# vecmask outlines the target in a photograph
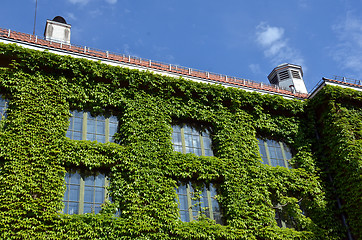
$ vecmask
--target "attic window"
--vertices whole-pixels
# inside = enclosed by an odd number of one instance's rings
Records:
[[[279,80],[281,81],[289,78],[289,74],[288,70],[283,71],[279,72]]]

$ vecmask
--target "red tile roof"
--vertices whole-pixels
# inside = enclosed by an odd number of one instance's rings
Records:
[[[0,28],[0,38],[6,38],[28,43],[48,48],[62,50],[71,53],[76,53],[88,56],[130,64],[163,71],[183,75],[187,77],[194,77],[218,83],[222,83],[226,84],[258,90],[265,91],[276,94],[286,95],[297,98],[306,99],[309,94],[298,93],[294,93],[288,90],[282,89],[276,86],[263,83],[258,83],[250,80],[223,75],[179,66],[135,57],[112,53],[105,51],[89,48],[85,46],[73,45],[64,44],[43,39],[33,35]]]

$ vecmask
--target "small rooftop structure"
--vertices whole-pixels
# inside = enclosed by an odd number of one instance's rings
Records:
[[[67,24],[66,20],[62,17],[61,16],[57,16],[52,20],[47,20],[45,29],[44,34],[45,39],[51,41],[59,42],[67,44],[70,44],[70,33],[71,25]]]
[[[286,63],[278,65],[276,68],[275,67],[272,71],[268,76],[269,82],[272,84],[278,85],[279,87],[288,88],[293,92],[305,93],[306,94],[308,93],[303,79],[303,73],[302,68],[301,66],[287,63]]]

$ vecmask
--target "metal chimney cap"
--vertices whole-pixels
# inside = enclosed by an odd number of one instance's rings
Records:
[[[61,16],[58,16],[54,17],[55,18],[51,21],[59,22],[60,23],[67,24],[66,20],[62,17]]]

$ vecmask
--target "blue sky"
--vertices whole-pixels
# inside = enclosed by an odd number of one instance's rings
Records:
[[[362,80],[362,0],[257,0],[251,1],[229,0],[220,1],[190,0],[179,1],[171,0],[38,0],[36,35],[43,36],[46,21],[58,15],[63,16],[72,27],[71,36],[72,43],[115,52],[222,74],[249,79],[259,82],[267,82],[267,76],[273,68],[282,63],[292,63],[302,65],[307,89],[311,90],[322,77],[343,76]],[[0,16],[0,27],[28,33],[33,33],[35,0],[4,0],[2,4],[2,10]]]

